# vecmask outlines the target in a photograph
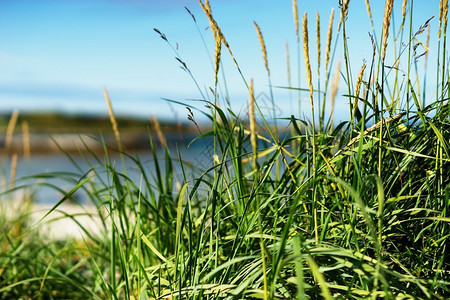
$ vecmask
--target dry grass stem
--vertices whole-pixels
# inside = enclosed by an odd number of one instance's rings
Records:
[[[313,89],[312,80],[311,65],[309,57],[309,47],[308,28],[307,13],[305,13],[303,17],[303,50],[306,68],[306,70],[307,80],[310,92],[310,100],[312,109],[314,109],[313,100]]]
[[[23,153],[26,160],[29,160],[31,155],[30,139],[29,126],[27,121],[23,121],[22,124],[23,145]]]
[[[152,119],[154,128],[158,137],[160,143],[163,149],[164,147],[164,150],[167,146],[166,141],[165,139],[159,123],[159,122],[154,114],[152,114]]]
[[[199,0],[199,3],[203,10],[206,15],[207,15],[209,23],[210,23],[210,27],[214,37],[218,34],[218,31],[219,29],[217,24],[212,16],[211,8],[209,3],[210,2],[206,0],[204,4],[201,0]]]
[[[359,96],[361,86],[364,73],[364,72],[366,68],[366,64],[363,64],[360,70],[357,80],[356,85],[355,92],[354,97],[355,95],[353,106],[353,110],[352,115],[354,116],[358,106]]]
[[[442,14],[444,15],[442,16],[443,22],[443,28],[444,36],[446,35],[446,31],[448,22],[448,0],[444,0],[443,3]]]
[[[266,47],[262,33],[260,28],[256,22],[253,22],[257,32],[259,42],[262,50],[263,56],[264,61],[266,70],[270,77],[270,72],[268,62]]]
[[[425,48],[426,48],[424,60],[425,60],[424,65],[425,71],[427,68],[427,64],[429,48],[430,32],[430,26],[428,26],[427,29],[427,34]]]
[[[369,17],[370,20],[372,20],[372,16],[370,4],[369,0],[365,0],[365,2],[367,13]]]
[[[389,30],[391,18],[393,7],[393,0],[386,0],[385,5],[384,15],[383,22],[383,29],[382,50],[382,60],[384,63],[385,59],[387,46],[387,42],[389,34]]]
[[[15,187],[16,176],[17,168],[17,163],[18,157],[16,153],[15,152],[12,156],[11,161],[10,179],[10,187],[13,188]]]
[[[441,35],[442,23],[444,18],[445,17],[443,16],[448,14],[444,11],[447,10],[448,12],[448,0],[441,0],[439,4],[439,18],[438,27],[439,27],[438,31],[438,35],[439,39]]]
[[[231,49],[220,28],[215,20],[212,15],[211,7],[210,6],[209,1],[206,1],[204,5],[201,0],[199,0],[199,3],[202,8],[202,9],[207,16],[209,21],[211,30],[215,39],[217,35],[219,35],[224,45],[226,46],[232,56],[232,54]]]
[[[408,2],[407,0],[403,0],[402,5],[402,18],[404,23],[406,16],[406,12],[407,2]]]
[[[217,36],[219,36],[221,41],[228,51],[237,69],[241,75],[244,80],[244,81],[247,86],[247,82],[246,82],[238,63],[234,55],[228,42],[222,32],[220,28],[214,18],[213,18],[210,6],[209,1],[206,1],[204,5],[202,1],[203,0],[199,0],[199,3],[202,8],[202,9],[208,18],[213,35],[216,42],[217,43],[216,35]]]
[[[340,21],[338,25],[338,30],[339,32],[340,28],[348,14],[348,8],[350,0],[343,0],[342,4],[341,9]]]
[[[330,59],[330,55],[332,36],[332,27],[334,19],[334,8],[332,8],[331,11],[329,20],[329,24],[327,33],[326,52],[326,60],[325,69],[327,69],[329,64]]]
[[[357,79],[355,91],[355,96],[358,97],[359,97],[360,89],[362,82],[363,77],[365,69],[366,69],[366,64],[363,64],[361,68]]]
[[[346,146],[340,149],[333,155],[332,159],[338,156],[342,153],[349,149],[350,147],[361,139],[361,136],[365,136],[372,132],[373,132],[379,129],[383,124],[387,124],[398,120],[406,114],[405,112],[400,112],[400,113],[392,117],[384,118],[364,131],[362,135],[360,132],[360,134],[348,142]]]
[[[221,56],[222,39],[221,35],[217,34],[215,36],[215,48],[214,63],[215,61],[214,68],[214,73],[215,85],[215,89],[217,88],[218,80],[218,75],[220,66]]]
[[[13,135],[14,131],[18,118],[19,114],[18,110],[14,110],[11,116],[7,126],[5,141],[5,152],[8,153],[11,148],[12,144]]]
[[[439,4],[439,11],[438,28],[438,35],[439,39],[441,35],[441,29],[442,17],[443,11],[442,13],[443,4],[443,0],[441,0]]]
[[[320,34],[320,16],[317,10],[316,11],[316,34],[317,52],[317,58],[318,66],[317,71],[318,69],[318,74],[320,74],[321,51]]]
[[[340,75],[341,59],[339,58],[338,60],[336,69],[334,77],[332,82],[331,89],[330,99],[331,105],[331,109],[330,118],[332,118],[334,114],[335,102],[336,97],[339,84]]]
[[[297,0],[293,0],[293,14],[294,18],[295,28],[297,39],[299,39],[299,20],[298,13]]]
[[[253,78],[250,82],[249,91],[250,94],[249,99],[249,112],[250,134],[250,140],[253,153],[253,158],[252,160],[253,164],[253,168],[256,169],[257,167],[257,156],[258,158],[257,149],[257,133],[256,128],[255,107],[255,102],[253,84]]]
[[[120,134],[118,129],[118,125],[116,121],[114,113],[112,108],[112,104],[108,93],[106,87],[103,87],[104,95],[105,99],[107,103],[110,120],[111,124],[112,124],[112,128],[115,135],[116,140],[119,151],[122,151],[122,146],[120,138]]]
[[[287,41],[285,44],[286,59],[287,73],[288,86],[290,87],[292,86],[291,81],[291,76],[290,61],[289,46]]]

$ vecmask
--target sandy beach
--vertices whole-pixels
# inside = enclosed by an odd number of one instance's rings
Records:
[[[28,209],[21,201],[9,201],[0,202],[0,214],[10,220],[27,216],[29,219],[29,227],[47,237],[54,239],[62,239],[71,238],[82,239],[85,235],[80,226],[81,225],[93,235],[98,234],[102,225],[96,207],[89,205],[80,206],[75,204],[63,203],[56,209],[46,216],[46,215],[53,207],[53,205],[47,204],[31,204]]]

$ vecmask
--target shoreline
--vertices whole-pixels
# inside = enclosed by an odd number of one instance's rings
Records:
[[[42,235],[51,239],[62,240],[69,238],[83,240],[86,236],[78,223],[84,227],[91,235],[97,235],[101,233],[102,223],[96,207],[93,205],[79,205],[67,203],[62,204],[43,219],[43,217],[55,206],[50,204],[32,203],[28,206],[22,200],[5,200],[0,202],[0,213],[7,221],[22,218],[27,218],[27,228],[32,231],[37,230]]]
[[[61,149],[69,153],[76,153],[90,151],[97,153],[104,152],[104,145],[113,150],[117,148],[117,142],[113,133],[102,134],[82,133],[33,133],[26,137],[22,134],[16,134],[12,137],[10,146],[8,150],[3,150],[1,154],[14,153],[19,155],[24,153],[25,144],[29,145],[29,153],[34,154],[43,154],[61,153]],[[151,135],[156,147],[160,147],[161,143],[156,133],[150,132],[122,131],[120,136],[122,147],[126,150],[150,150],[150,137]],[[187,144],[199,135],[189,131],[182,134],[177,132],[169,132],[164,135],[167,144]],[[0,148],[5,148],[5,139],[0,136]]]

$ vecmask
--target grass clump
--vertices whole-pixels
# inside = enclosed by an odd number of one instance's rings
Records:
[[[306,90],[311,104],[310,118],[287,117],[289,134],[283,134],[273,121],[265,119],[254,97],[253,80],[249,84],[249,119],[233,112],[229,106],[221,109],[219,96],[222,43],[229,52],[240,75],[241,71],[207,1],[201,5],[211,26],[215,42],[214,83],[211,95],[201,94],[208,110],[197,110],[189,106],[189,119],[198,126],[194,113],[202,112],[211,122],[210,131],[200,133],[198,140],[211,141],[210,168],[202,169],[184,160],[180,153],[161,141],[163,157],[159,158],[152,134],[149,138],[153,163],[150,169],[136,156],[119,150],[123,165],[116,165],[111,153],[116,150],[106,147],[102,158],[86,147],[91,168],[65,177],[74,186],[46,216],[48,217],[76,192],[85,192],[96,209],[101,221],[99,233],[92,233],[79,223],[85,234],[84,241],[49,241],[31,234],[33,227],[23,225],[19,231],[10,229],[23,221],[3,222],[0,265],[0,298],[20,297],[41,298],[88,297],[104,299],[281,299],[420,298],[445,299],[450,297],[450,263],[448,247],[450,212],[449,124],[448,69],[444,63],[437,65],[436,98],[428,103],[417,89],[411,68],[417,65],[408,49],[415,46],[417,36],[429,25],[428,20],[414,35],[411,28],[404,45],[388,35],[393,2],[387,0],[380,44],[372,38],[373,56],[361,67],[353,87],[346,33],[346,17],[352,13],[348,0],[341,4],[341,18],[335,39],[343,44],[344,71],[337,69],[335,82],[328,96],[329,79],[334,59],[332,44],[333,9],[331,14],[327,40],[324,79],[317,78],[322,90],[314,91],[308,43],[307,14],[303,18],[303,43],[308,89],[288,87],[301,93]],[[333,114],[325,118],[326,102],[336,98],[338,81],[344,82],[351,119],[334,125]],[[445,62],[447,1],[441,1],[443,16],[439,17],[439,60]],[[390,42],[394,51],[395,70],[385,67],[386,53]],[[264,63],[271,83],[266,50],[260,27],[255,23],[264,54]],[[298,10],[294,0],[294,11],[297,39],[300,49]],[[177,59],[192,78],[192,74],[177,52]],[[118,143],[120,149],[119,126],[113,121]],[[130,175],[130,169],[138,170],[139,180]],[[407,70],[405,78],[396,71],[401,68]],[[158,34],[169,44],[167,37],[157,29]],[[404,7],[403,24],[408,12]],[[366,1],[369,14],[371,5]]]

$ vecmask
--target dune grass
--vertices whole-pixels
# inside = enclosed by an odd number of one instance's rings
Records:
[[[429,47],[438,50],[435,99],[427,103],[417,87],[417,61],[414,52],[418,36],[431,25],[428,21],[414,33],[411,14],[414,1],[404,1],[401,26],[402,43],[397,37],[389,37],[392,2],[387,0],[381,34],[373,28],[373,55],[352,75],[346,33],[346,16],[352,13],[348,1],[343,0],[336,33],[328,29],[324,70],[318,72],[321,91],[316,86],[309,66],[306,89],[312,109],[309,120],[286,115],[290,134],[282,136],[272,120],[266,120],[254,98],[252,80],[242,78],[249,87],[249,117],[237,114],[226,107],[220,108],[221,58],[228,50],[239,73],[243,73],[214,17],[209,2],[201,3],[215,39],[214,82],[210,95],[202,95],[209,111],[189,107],[189,119],[197,125],[195,116],[199,111],[211,121],[211,131],[199,133],[198,142],[211,137],[210,168],[202,169],[184,160],[179,151],[162,142],[164,154],[161,158],[152,134],[148,136],[155,167],[148,169],[138,156],[120,150],[122,158],[116,162],[110,155],[120,149],[119,133],[111,106],[110,113],[118,144],[111,148],[104,146],[104,155],[100,156],[86,147],[83,153],[92,168],[85,170],[78,166],[78,173],[35,175],[36,180],[58,176],[71,182],[73,186],[41,222],[47,222],[55,211],[76,192],[86,193],[101,218],[100,233],[91,233],[80,224],[85,240],[54,241],[38,233],[39,224],[30,224],[26,214],[0,224],[0,299],[302,299],[315,298],[336,299],[386,298],[448,299],[450,295],[449,223],[450,219],[450,129],[446,40],[448,1],[441,1],[438,45]],[[350,119],[334,125],[333,112],[326,120],[324,110],[335,97],[338,79],[348,101]],[[313,54],[308,43],[308,15],[303,15],[303,27],[299,28],[297,4],[294,0],[294,22],[296,26],[298,54],[303,47],[306,67]],[[333,42],[343,44],[343,68],[334,69]],[[270,70],[261,28],[255,24],[261,44],[270,85]],[[387,47],[395,53],[394,69],[385,67]],[[141,176],[139,182],[129,177],[128,168],[139,169]],[[195,79],[178,53],[177,58],[187,72]],[[287,86],[302,96],[305,88]],[[30,188],[18,181],[15,190]],[[329,29],[336,26],[332,12]],[[171,43],[164,34],[156,30],[165,42]],[[338,75],[332,84],[329,79],[334,72]],[[76,221],[75,215],[66,216]]]

